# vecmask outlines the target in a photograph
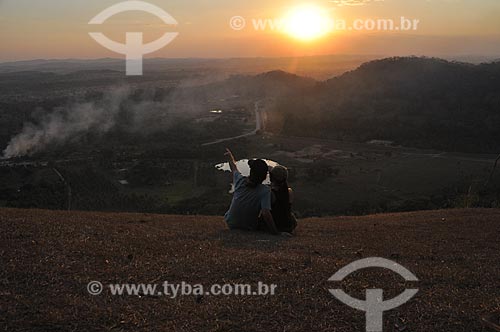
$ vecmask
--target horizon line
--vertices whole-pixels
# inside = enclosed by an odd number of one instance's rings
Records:
[[[307,55],[299,56],[250,56],[246,57],[242,56],[228,57],[159,57],[144,58],[145,61],[164,60],[240,60],[263,59],[287,59],[310,58],[333,57],[380,57],[384,58],[399,57],[418,57],[439,58],[443,59],[459,57],[482,58],[491,58],[494,60],[496,58],[500,59],[500,54],[426,54],[389,55],[379,54],[354,54],[344,53],[342,54]],[[83,58],[59,58],[31,58],[15,60],[14,59],[4,60],[0,60],[0,64],[14,63],[43,61],[48,62],[81,61],[81,62],[104,61],[123,61],[124,59],[119,57]]]

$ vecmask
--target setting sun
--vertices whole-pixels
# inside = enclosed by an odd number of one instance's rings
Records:
[[[316,39],[324,35],[328,32],[328,23],[329,21],[325,11],[318,7],[310,5],[304,5],[292,9],[285,18],[286,24],[286,33],[295,38],[306,41]]]

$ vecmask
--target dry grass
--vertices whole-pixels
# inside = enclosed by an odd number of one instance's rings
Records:
[[[454,210],[356,217],[301,220],[297,237],[288,239],[259,234],[228,232],[220,217],[168,216],[137,214],[74,213],[33,210],[2,209],[0,216],[0,329],[7,331],[316,331],[364,331],[364,314],[341,304],[327,290],[336,286],[326,280],[344,265],[363,257],[379,256],[395,260],[416,274],[421,281],[413,285],[421,289],[416,297],[406,304],[385,314],[385,331],[482,331],[480,316],[499,310],[500,286],[500,210]],[[208,286],[217,283],[274,283],[278,285],[277,295],[260,297],[217,296],[168,298],[164,297],[114,297],[108,294],[93,297],[86,292],[86,284],[93,279],[108,283],[186,282]],[[349,276],[341,285],[351,295],[361,298],[366,287],[383,288],[386,299],[398,294],[408,285],[392,273],[379,269],[368,269]]]

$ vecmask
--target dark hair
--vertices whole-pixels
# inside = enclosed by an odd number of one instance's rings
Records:
[[[249,159],[248,164],[250,168],[250,174],[248,178],[247,179],[247,186],[253,188],[257,187],[260,184],[266,179],[268,171],[268,167],[267,163],[263,160],[259,159],[253,159],[255,160],[250,160]]]

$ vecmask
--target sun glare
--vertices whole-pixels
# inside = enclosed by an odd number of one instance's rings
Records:
[[[285,18],[286,24],[286,32],[291,36],[298,39],[307,41],[316,39],[324,35],[328,32],[328,17],[325,11],[318,7],[310,5],[304,5],[292,9]]]

